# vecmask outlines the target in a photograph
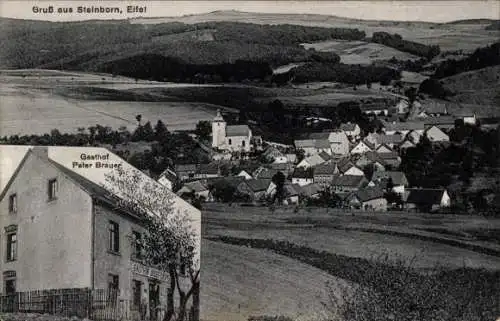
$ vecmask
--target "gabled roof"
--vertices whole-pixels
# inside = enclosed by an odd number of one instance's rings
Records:
[[[315,140],[314,147],[320,149],[326,149],[330,148],[330,143],[328,139],[317,139],[319,140]]]
[[[315,147],[315,139],[300,139],[294,141],[294,144],[297,149],[304,148],[310,148]]]
[[[331,155],[330,155],[324,151],[321,152],[317,155],[320,156],[323,160],[327,161],[331,159],[332,158]]]
[[[344,175],[342,176],[334,177],[332,185],[337,186],[354,187],[358,187],[361,185],[365,182],[366,182],[366,178],[364,176],[350,175]]]
[[[286,184],[283,186],[284,192],[286,197],[290,197],[297,196],[300,194],[301,189],[299,185],[297,184]]]
[[[408,196],[407,197],[406,202],[409,203],[425,205],[436,205],[441,203],[441,200],[445,191],[444,189],[431,189],[423,188],[421,189],[417,188],[415,189],[407,189]]]
[[[304,161],[311,165],[312,167],[316,166],[325,162],[325,160],[320,156],[316,154],[311,156],[310,156],[302,160],[302,162]]]
[[[428,127],[433,125],[437,125],[438,126],[443,125],[454,126],[455,122],[455,118],[452,116],[441,116],[439,117],[429,117],[424,120],[425,125]]]
[[[385,153],[377,153],[378,157],[383,160],[385,161],[392,160],[399,160],[400,158],[399,154],[396,152],[389,152]]]
[[[379,145],[376,149],[376,152],[381,153],[385,153],[380,151],[380,150],[384,149],[384,148],[388,150],[389,152],[393,152],[393,149],[389,146],[384,143],[384,144]]]
[[[219,174],[219,165],[216,163],[209,163],[207,164],[199,164],[199,166],[197,168],[196,173],[201,174],[210,174],[214,175]]]
[[[328,140],[330,135],[330,132],[318,132],[314,133],[310,133],[308,136],[308,139],[315,140]]]
[[[240,136],[249,136],[250,132],[250,129],[248,125],[228,125],[226,128],[226,135],[227,137]]]
[[[184,186],[185,187],[195,192],[196,193],[206,191],[208,190],[208,188],[202,181],[198,180],[197,181],[193,181],[188,183],[185,183]]]
[[[310,184],[303,186],[300,187],[300,194],[306,196],[306,197],[310,197],[315,195],[319,193],[323,188],[318,184],[312,183],[314,184]]]
[[[314,168],[314,175],[331,175],[335,174],[338,170],[337,164],[332,162],[330,162],[328,163],[320,164]]]
[[[404,173],[400,171],[375,171],[372,176],[372,181],[376,182],[377,181],[387,180],[388,182],[389,178],[391,178],[394,185],[401,185],[408,186],[408,181],[406,177],[405,173]]]
[[[252,175],[254,178],[261,179],[271,179],[278,171],[277,169],[273,169],[264,167],[259,167],[258,169],[254,171]]]
[[[268,158],[274,158],[282,156],[284,156],[284,154],[279,150],[275,147],[274,146],[270,146],[263,152],[263,156],[267,157]]]
[[[271,179],[251,179],[249,180],[245,180],[243,183],[247,184],[250,189],[254,192],[258,192],[267,190],[267,189],[271,183]]]
[[[398,134],[395,134],[391,135],[379,135],[377,138],[377,142],[380,144],[398,144],[403,141],[403,139],[402,135]]]
[[[431,101],[424,101],[422,105],[422,109],[428,114],[446,114],[448,113],[449,103],[448,103],[444,101],[439,101],[433,100]]]
[[[340,172],[344,172],[346,171],[353,166],[354,166],[354,163],[348,158],[341,158],[337,163],[338,169],[339,167]]]
[[[195,164],[176,164],[175,167],[175,171],[178,172],[195,172],[197,168],[197,165]]]
[[[314,175],[314,173],[313,168],[307,168],[305,169],[301,167],[296,167],[292,175],[293,178],[305,178],[312,179]]]
[[[384,198],[384,191],[378,187],[376,186],[374,187],[367,187],[360,189],[356,192],[355,193],[356,197],[362,202],[370,201],[375,199]]]

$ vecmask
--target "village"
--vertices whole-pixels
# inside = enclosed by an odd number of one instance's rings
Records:
[[[430,187],[411,186],[405,174],[400,168],[401,158],[407,150],[425,142],[435,146],[447,146],[451,144],[448,132],[456,126],[479,126],[479,120],[475,113],[458,112],[452,115],[448,112],[446,103],[434,103],[423,106],[416,100],[411,111],[412,120],[386,120],[390,108],[366,108],[361,111],[369,117],[379,117],[382,131],[364,134],[358,124],[350,122],[342,124],[334,130],[303,134],[301,139],[295,139],[293,146],[264,140],[259,136],[254,136],[248,124],[228,125],[219,111],[211,123],[212,127],[210,153],[212,160],[209,164],[179,164],[165,170],[158,178],[159,182],[172,189],[180,196],[193,202],[236,202],[260,204],[332,206],[345,209],[355,209],[367,211],[416,210],[424,212],[442,210],[450,207],[453,201],[448,190],[440,186]],[[409,115],[409,101],[402,98],[393,109],[397,115]],[[483,126],[483,130],[488,130],[488,126]]]

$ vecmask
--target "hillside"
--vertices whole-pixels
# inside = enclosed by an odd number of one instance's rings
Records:
[[[210,13],[195,15],[189,15],[181,17],[143,18],[131,19],[130,22],[136,24],[153,24],[177,21],[189,24],[193,24],[202,22],[221,21],[243,22],[259,24],[291,24],[307,26],[348,28],[356,28],[366,33],[368,38],[375,32],[384,32],[400,34],[405,39],[429,45],[439,45],[442,50],[472,50],[478,47],[493,43],[498,40],[498,32],[484,29],[493,22],[486,19],[467,23],[438,23],[414,21],[389,21],[363,20],[339,17],[333,15],[299,14],[286,14],[256,13],[233,11],[215,11]]]
[[[497,65],[459,74],[441,79],[443,86],[455,94],[451,99],[460,103],[476,104],[500,106],[500,65]]]

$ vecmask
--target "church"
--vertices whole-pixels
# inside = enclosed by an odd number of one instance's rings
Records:
[[[218,109],[217,115],[212,122],[212,148],[234,152],[249,152],[251,149],[252,132],[248,125],[227,125],[219,110]]]

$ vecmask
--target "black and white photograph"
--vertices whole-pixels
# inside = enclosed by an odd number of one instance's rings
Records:
[[[500,321],[500,1],[25,1],[1,0],[0,9],[0,321]]]

